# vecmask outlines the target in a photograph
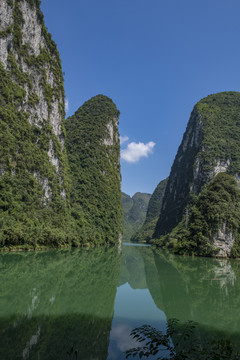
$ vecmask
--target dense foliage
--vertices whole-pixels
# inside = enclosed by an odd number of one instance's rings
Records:
[[[149,242],[152,238],[156,225],[157,221],[159,217],[162,205],[162,202],[165,191],[167,184],[168,178],[161,181],[160,182],[154,191],[149,201],[146,218],[144,223],[142,227],[136,232],[135,232],[130,240],[144,242]]]
[[[229,224],[230,230],[237,231],[239,224],[238,210],[230,211],[232,219],[230,225],[225,206],[231,207],[229,201],[231,196],[220,198],[222,194],[219,195],[218,202],[214,197],[213,201],[217,201],[221,219],[221,223],[213,223],[207,215],[203,216],[195,213],[197,207],[192,207],[194,204],[195,196],[200,193],[204,185],[208,183],[218,172],[225,171],[229,174],[238,176],[240,169],[240,93],[236,92],[225,92],[206,97],[196,104],[191,115],[188,125],[174,162],[171,171],[163,202],[161,213],[157,223],[153,237],[161,240],[155,242],[161,245],[167,242],[174,243],[177,234],[182,233],[181,238],[186,240],[185,244],[190,241],[188,249],[184,246],[186,252],[193,252],[202,255],[211,254],[211,247],[207,246],[205,250],[199,248],[201,243],[211,244],[214,232],[218,230],[216,227],[221,226],[225,223]],[[186,211],[187,213],[191,210],[192,217],[189,226],[193,226],[195,230],[186,229],[183,218]],[[213,212],[214,206],[209,206],[208,211]],[[208,205],[207,196],[204,201],[207,208]],[[197,244],[197,248],[191,245],[191,242]],[[196,234],[200,236],[199,241],[196,240]],[[223,178],[218,178],[217,182],[223,181]],[[201,228],[204,231],[200,237]],[[196,229],[198,221],[199,231]],[[236,249],[232,251],[237,255]]]
[[[151,195],[146,193],[142,193],[138,192],[131,197],[123,192],[122,195],[122,202],[124,218],[123,221],[123,236],[124,240],[130,240],[131,236],[142,226],[145,220],[149,201]]]
[[[12,33],[12,41],[9,46],[7,68],[0,62],[0,159],[0,247],[21,246],[25,247],[60,246],[68,244],[77,236],[75,221],[71,218],[68,204],[69,188],[69,181],[67,173],[67,161],[65,149],[61,145],[60,140],[54,133],[50,123],[51,101],[57,98],[59,102],[59,113],[63,121],[65,116],[64,107],[64,98],[63,79],[60,58],[55,44],[48,33],[44,24],[42,14],[39,7],[39,1],[28,1],[42,29],[42,35],[47,45],[40,49],[39,55],[35,56],[33,51],[28,43],[23,44],[22,35],[22,26],[24,22],[24,16],[21,10],[21,1],[9,2],[13,10],[13,16],[14,22],[12,27],[8,27],[6,31],[1,33],[1,39],[7,38]],[[31,109],[35,109],[39,104],[39,96],[33,89],[37,77],[39,82],[39,87],[43,89],[44,98],[48,105],[48,119],[37,118],[32,119]],[[57,172],[48,155],[50,142],[59,163],[59,171]],[[55,86],[51,87],[47,82],[46,68],[52,74]],[[42,126],[35,125],[38,121]],[[61,195],[64,191],[66,198]],[[23,71],[23,63],[26,71]]]
[[[240,360],[240,354],[234,347],[229,340],[214,338],[207,338],[203,344],[197,336],[198,324],[191,321],[185,323],[181,323],[176,319],[169,319],[166,332],[157,329],[149,325],[144,325],[134,329],[131,333],[131,336],[139,342],[139,347],[133,348],[126,351],[126,357],[139,355],[140,358],[149,357],[159,360],[210,360]]]
[[[214,239],[220,229],[224,228],[228,233],[233,235],[235,240],[231,255],[234,256],[239,256],[240,230],[240,194],[236,179],[231,175],[224,173],[220,173],[207,184],[203,187],[201,192],[192,202],[192,206],[190,206],[188,216],[184,216],[182,221],[173,230],[170,234],[162,237],[160,241],[168,247],[172,247],[176,253],[185,254],[195,254],[203,256],[213,255],[217,250],[214,244]]]
[[[12,10],[13,24],[0,32],[0,37],[7,45],[7,65],[0,62],[0,156],[0,248],[14,247],[33,248],[68,246],[72,245],[76,246],[84,244],[116,243],[121,232],[122,218],[120,185],[119,140],[117,125],[119,113],[112,101],[106,97],[100,96],[84,105],[67,123],[68,127],[67,143],[72,174],[71,178],[67,154],[64,143],[65,130],[64,123],[65,118],[63,77],[60,58],[55,44],[45,26],[39,0],[5,0]],[[41,31],[41,42],[37,38],[27,43],[24,27],[29,12]],[[78,116],[83,120],[78,124]]]
[[[240,106],[240,92],[224,92],[213,95],[211,95],[201,100],[196,106],[197,110],[201,115],[201,120],[203,124],[202,130],[203,136],[201,144],[203,151],[200,150],[198,156],[200,160],[200,165],[204,173],[207,173],[212,170],[218,160],[223,162],[229,160],[230,160],[230,165],[228,171],[229,173],[234,174],[240,172],[240,112],[239,114]]]
[[[75,114],[66,120],[66,143],[71,173],[72,183],[71,200],[72,214],[76,219],[84,213],[84,221],[81,232],[87,241],[97,244],[103,244],[117,243],[122,230],[122,214],[120,180],[120,164],[119,160],[120,148],[119,136],[117,127],[118,123],[119,112],[112,100],[107,97],[102,95],[98,95],[86,102],[79,108]]]

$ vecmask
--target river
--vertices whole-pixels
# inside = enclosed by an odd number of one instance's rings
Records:
[[[200,332],[208,336],[217,334],[238,343],[240,337],[240,261],[185,257],[177,256],[145,246],[132,246],[124,243],[120,252],[117,248],[78,249],[40,252],[0,253],[0,359],[8,360],[27,359],[55,360],[76,359],[74,352],[78,351],[78,359],[101,359],[106,360],[125,359],[125,351],[137,344],[130,336],[131,329],[147,323],[165,332],[167,319],[177,318],[181,321],[193,320],[199,323]]]

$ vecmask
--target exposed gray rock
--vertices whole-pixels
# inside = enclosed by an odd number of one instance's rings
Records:
[[[9,6],[6,0],[2,0],[0,3],[0,20],[1,18],[0,25],[0,31],[6,31],[8,27],[13,25],[13,12],[12,7]],[[5,69],[7,68],[7,63],[8,53],[11,46],[12,41],[13,37],[11,32],[8,36],[2,38],[1,36],[0,41],[0,60],[2,63]]]
[[[42,26],[39,22],[37,17],[37,13],[35,7],[31,7],[27,1],[23,1],[19,3],[19,5],[20,9],[24,17],[24,23],[23,21],[21,32],[22,30],[22,45],[28,44],[31,48],[32,51],[35,56],[38,56],[40,52],[40,48],[42,48],[46,47],[46,43],[45,39],[42,34]]]
[[[17,110],[29,114],[28,119],[31,125],[35,125],[41,129],[45,125],[49,123],[52,128],[52,132],[57,138],[61,145],[62,152],[64,149],[64,136],[62,130],[62,123],[64,120],[64,113],[60,111],[60,107],[64,108],[64,96],[63,89],[59,88],[59,83],[61,80],[61,70],[59,75],[52,67],[51,61],[46,60],[43,64],[39,66],[31,65],[26,61],[25,57],[20,55],[18,50],[14,45],[13,39],[14,17],[14,6],[18,6],[23,18],[21,26],[21,46],[27,46],[27,55],[36,58],[44,51],[49,54],[49,48],[43,30],[43,25],[39,18],[36,6],[31,6],[27,0],[22,0],[17,2],[13,1],[13,6],[9,5],[7,0],[0,0],[0,31],[8,31],[7,35],[0,37],[0,61],[5,69],[11,74],[11,69],[8,59],[10,53],[14,57],[19,70],[24,75],[28,75],[30,83],[26,82],[23,86],[25,90],[25,98]],[[60,172],[60,163],[58,157],[53,148],[53,140],[51,137],[50,141],[48,154],[50,162],[56,167],[56,174],[59,178],[59,183],[63,183],[63,179],[58,175]],[[39,182],[43,185],[44,193],[47,201],[51,198],[51,191],[47,179]],[[51,98],[51,103],[50,107],[46,98],[44,81],[49,87],[49,93],[54,92]],[[51,53],[51,59],[58,61],[57,55]],[[63,198],[66,198],[65,190],[61,192]],[[30,101],[34,97],[34,104]],[[39,179],[43,178],[40,173]]]
[[[225,160],[227,161],[222,161],[219,159],[217,159],[216,162],[217,163],[214,168],[212,172],[211,177],[215,176],[219,173],[222,172],[226,172],[229,167],[231,163],[230,159]]]
[[[231,253],[232,248],[234,244],[235,239],[234,236],[231,231],[226,230],[226,223],[223,223],[222,227],[221,227],[215,235],[213,239],[214,240],[213,245],[220,250],[218,252],[216,255],[218,257],[229,257]]]
[[[50,141],[48,155],[52,164],[56,167],[56,171],[58,174],[59,170],[59,160],[55,155],[53,147],[53,142],[51,139]]]
[[[107,123],[106,132],[106,136],[103,140],[104,145],[109,146],[113,146],[115,142],[119,142],[118,133],[119,132],[114,131],[114,127],[115,129],[118,125],[118,118],[116,117],[112,117],[114,118],[110,119],[108,125]],[[115,139],[114,136],[114,132],[115,134]]]

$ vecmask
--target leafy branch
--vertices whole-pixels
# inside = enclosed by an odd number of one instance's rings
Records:
[[[229,340],[221,339],[210,339],[205,342],[201,341],[200,337],[196,337],[196,329],[198,324],[192,321],[188,321],[182,324],[176,319],[169,319],[166,331],[157,330],[157,329],[149,325],[144,325],[137,328],[133,329],[130,335],[142,345],[128,350],[126,352],[126,358],[131,356],[148,357],[157,355],[156,360],[165,360],[169,359],[176,360],[222,360],[226,359],[231,360],[240,360],[240,354],[234,350],[233,346]]]

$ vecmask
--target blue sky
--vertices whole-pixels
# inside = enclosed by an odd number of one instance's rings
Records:
[[[68,106],[67,116],[72,115],[85,101],[98,94],[103,94],[111,97],[121,112],[119,130],[121,136],[127,140],[122,145],[121,169],[122,173],[122,191],[132,195],[138,191],[152,193],[159,182],[168,176],[194,104],[207,95],[222,91],[240,91],[240,0],[52,0],[42,0],[41,6],[47,27],[57,44],[65,74],[65,89]]]

